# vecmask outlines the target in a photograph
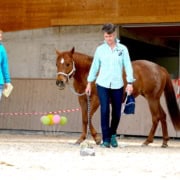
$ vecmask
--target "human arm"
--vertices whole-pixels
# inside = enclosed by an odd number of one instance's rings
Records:
[[[133,76],[133,70],[132,65],[129,54],[128,50],[125,46],[123,57],[124,59],[123,63],[124,61],[124,65],[126,76],[127,85],[126,85],[125,89],[128,94],[132,94],[133,90],[133,83],[135,80]]]
[[[4,78],[5,88],[11,81],[10,75],[9,71],[8,58],[6,50],[4,47],[4,46],[1,45],[1,49],[2,63],[1,61],[2,68],[3,80]]]

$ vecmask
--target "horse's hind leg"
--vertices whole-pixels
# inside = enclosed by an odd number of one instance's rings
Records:
[[[81,120],[82,118],[82,131],[81,135],[77,141],[76,140],[76,144],[80,144],[81,143],[86,139],[87,133],[87,123],[88,125],[87,116],[87,101],[86,96],[81,96],[78,98],[79,102],[79,103],[81,107],[81,114],[82,112],[81,116],[82,114]]]
[[[147,139],[146,140],[143,144],[144,145],[148,145],[148,144],[153,142],[154,136],[160,119],[161,122],[163,135],[163,142],[162,147],[167,147],[167,142],[169,139],[167,130],[166,117],[166,116],[160,104],[160,100],[155,99],[157,100],[151,99],[153,100],[148,99],[148,101],[152,117],[152,126]]]
[[[163,142],[162,147],[166,148],[168,145],[167,143],[169,139],[167,125],[166,118],[166,114],[160,104],[161,115],[160,122],[161,122],[162,130],[163,138]]]

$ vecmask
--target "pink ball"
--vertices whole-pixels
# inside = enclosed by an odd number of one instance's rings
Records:
[[[55,124],[59,124],[60,120],[61,119],[59,115],[55,114],[57,115],[54,115],[52,119],[53,119],[53,123]]]

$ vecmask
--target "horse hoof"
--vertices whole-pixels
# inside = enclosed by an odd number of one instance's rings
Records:
[[[76,142],[72,144],[75,146],[79,146],[80,144]]]
[[[140,146],[143,147],[147,147],[149,145],[146,143],[144,143]]]
[[[169,146],[166,144],[162,144],[161,148],[162,147],[163,148],[167,148]]]
[[[95,140],[95,141],[98,146],[101,142],[101,137],[96,137]]]
[[[95,141],[98,146],[101,142],[101,139]]]
[[[76,145],[80,145],[79,141],[77,141],[73,144]]]
[[[75,143],[76,145],[80,145],[83,141],[84,140],[78,139]]]

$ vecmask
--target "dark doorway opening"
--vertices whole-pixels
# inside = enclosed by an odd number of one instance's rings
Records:
[[[150,36],[148,33],[143,33],[145,31],[142,31],[142,27],[138,28],[135,28],[135,34],[133,31],[134,27],[133,29],[127,27],[124,33],[124,28],[120,30],[120,39],[123,44],[126,45],[129,51],[132,62],[133,60],[142,59],[146,59],[154,62],[165,67],[168,71],[173,79],[175,79],[179,77],[179,65],[180,67],[179,58],[179,47],[180,39],[179,41],[180,35],[180,31],[178,35],[177,32],[173,32],[176,34],[174,36],[172,30],[171,35],[164,37],[164,39],[159,35],[158,38],[157,37],[156,28],[159,34],[161,34],[157,26],[153,31],[156,36],[153,37],[153,33],[152,32]],[[158,44],[157,38],[160,42]],[[165,30],[163,27],[162,31]],[[166,29],[168,28],[167,26]],[[136,33],[139,32],[138,34]],[[162,34],[164,33],[163,31]],[[177,38],[174,37],[176,36]],[[142,36],[141,35],[142,32]]]

